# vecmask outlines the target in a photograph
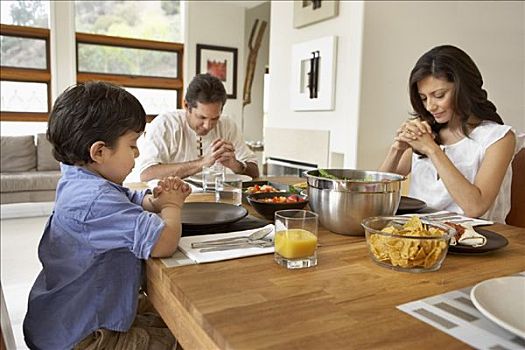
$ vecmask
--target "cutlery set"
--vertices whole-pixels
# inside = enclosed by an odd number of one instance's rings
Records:
[[[200,249],[199,252],[208,252],[221,251],[235,249],[251,248],[252,247],[265,248],[273,246],[273,241],[264,238],[274,230],[270,227],[266,227],[258,230],[247,236],[235,237],[211,240],[199,242],[193,242],[191,245],[192,248]]]
[[[439,221],[443,222],[444,221],[450,221],[458,224],[461,223],[471,222],[475,220],[467,218],[463,217],[465,216],[460,216],[459,214],[451,212],[447,212],[443,213],[435,214],[430,214],[422,216],[420,216],[420,219]]]
[[[200,249],[199,252],[203,253],[208,252],[212,252],[230,250],[236,249],[253,248],[267,248],[273,246],[273,242],[268,240],[256,240],[258,241],[253,241],[240,243],[222,244],[221,245],[209,246],[205,248]]]

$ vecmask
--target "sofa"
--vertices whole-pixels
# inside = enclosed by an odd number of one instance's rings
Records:
[[[1,156],[0,173],[1,190],[0,195],[0,204],[18,203],[27,202],[41,202],[54,201],[56,188],[58,181],[61,176],[59,162],[54,159],[52,155],[52,146],[46,138],[46,134],[36,134],[38,135],[14,136],[1,136],[1,145],[0,152]]]

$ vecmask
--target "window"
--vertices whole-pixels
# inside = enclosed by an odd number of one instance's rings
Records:
[[[123,86],[142,102],[150,119],[160,112],[180,108],[182,104],[182,90],[183,86],[182,65],[183,49],[182,38],[181,1],[75,1],[76,59],[77,81],[104,80]],[[51,97],[50,33],[49,24],[50,1],[2,1],[0,2],[1,10],[1,117],[1,121],[46,121],[52,104]],[[67,21],[71,18],[60,19]]]
[[[85,44],[79,43],[78,46],[78,72],[93,72],[107,74],[131,74],[139,76],[148,76],[177,78],[177,55],[167,51],[150,50],[99,45]]]
[[[75,23],[77,32],[157,41],[174,42],[182,42],[182,34],[180,1],[75,1]]]
[[[41,1],[37,0],[33,1],[7,1],[1,0],[1,23],[10,25],[34,27],[39,28],[49,28],[49,1]]]
[[[146,88],[126,88],[126,90],[132,94],[140,101],[148,115],[157,115],[160,113],[168,111],[172,111],[178,108],[178,104],[177,103],[179,94],[179,90],[166,90]]]
[[[41,83],[21,82],[1,80],[0,90],[2,91],[2,100],[1,107],[2,111],[11,112],[26,112],[47,113],[48,111],[47,90],[47,84]]]
[[[75,17],[77,48],[77,80],[81,82],[91,80],[103,80],[121,85],[141,101],[150,119],[161,112],[180,108],[182,104],[182,90],[183,86],[182,67],[183,44],[179,43],[182,37],[181,28],[180,1],[75,1]]]
[[[50,84],[51,78],[49,60],[49,1],[1,1],[1,22],[0,33],[1,51],[1,83],[0,87],[1,103],[0,107],[1,113],[0,121],[12,121],[25,120],[40,121],[47,120],[50,103]]]

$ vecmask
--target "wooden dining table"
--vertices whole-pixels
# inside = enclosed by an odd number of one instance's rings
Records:
[[[525,270],[525,229],[501,224],[483,227],[506,237],[509,243],[506,247],[486,254],[456,255],[449,253],[440,269],[434,272],[418,273],[399,272],[379,266],[369,258],[365,237],[335,234],[320,226],[319,231],[318,266],[291,271],[273,262],[273,254],[255,256],[225,261],[167,268],[161,259],[148,259],[147,264],[147,291],[152,303],[184,349],[368,349],[372,348],[405,349],[432,348],[454,349],[467,348],[466,344],[427,324],[397,309],[400,304],[471,286],[488,279],[515,274]],[[277,177],[269,180],[281,183],[297,183],[299,178]],[[189,201],[207,201],[205,195],[191,194]],[[247,206],[249,214],[257,216],[253,209]]]

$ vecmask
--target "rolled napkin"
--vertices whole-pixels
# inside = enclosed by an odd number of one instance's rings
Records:
[[[446,224],[450,225],[456,229],[456,235],[451,238],[450,245],[463,245],[475,247],[481,247],[485,245],[487,241],[486,237],[480,234],[475,231],[471,224],[464,223],[459,225],[447,222]]]
[[[199,235],[182,237],[179,242],[179,250],[185,254],[189,258],[197,263],[203,263],[226,260],[250,256],[274,253],[274,246],[262,248],[256,246],[239,249],[234,249],[221,251],[207,252],[201,252],[201,248],[192,248],[192,243],[218,239],[249,236],[252,233],[262,228],[260,227],[255,229],[240,231],[225,233],[205,235]],[[264,238],[273,240],[275,228],[273,224],[269,224],[263,227],[272,227],[272,232]]]

